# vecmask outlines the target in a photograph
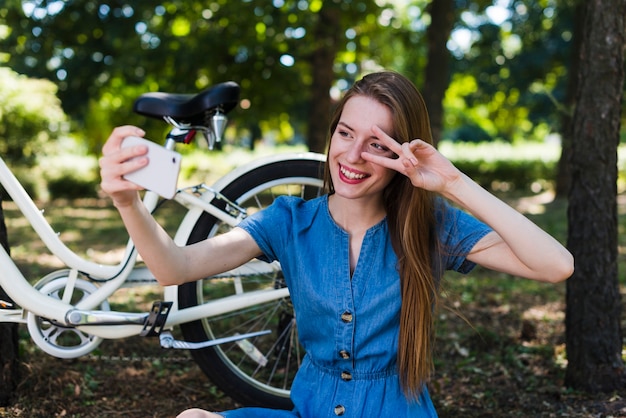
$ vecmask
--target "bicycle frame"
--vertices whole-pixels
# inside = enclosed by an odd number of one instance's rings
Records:
[[[88,334],[107,339],[123,338],[141,333],[149,312],[133,313],[95,310],[117,290],[134,277],[149,274],[150,279],[155,280],[146,268],[135,268],[137,253],[129,238],[123,258],[118,265],[102,265],[82,258],[63,243],[20,183],[0,157],[0,182],[49,250],[69,268],[68,278],[64,293],[69,300],[73,292],[77,276],[81,274],[93,279],[106,280],[103,285],[73,306],[65,297],[59,299],[46,295],[30,284],[4,249],[0,247],[0,285],[21,309],[0,309],[0,322],[11,322],[26,323],[25,313],[30,312],[61,326],[73,327]],[[236,216],[216,207],[210,203],[215,197],[219,197],[219,190],[242,173],[261,165],[288,157],[320,160],[320,155],[312,153],[276,155],[256,160],[230,172],[215,183],[212,188],[203,185],[185,189],[179,189],[173,199],[188,210],[174,238],[177,245],[186,245],[184,241],[200,213],[207,212],[233,227],[243,219],[243,212]],[[164,299],[174,304],[163,328],[169,328],[182,323],[221,314],[289,296],[287,288],[262,290],[238,294],[210,301],[204,304],[184,309],[177,309],[177,286],[164,287]],[[143,203],[151,211],[156,207],[159,198],[155,193],[147,191]],[[176,142],[168,140],[165,147],[172,150]],[[197,195],[197,189],[204,189],[203,193]],[[269,267],[273,266],[258,262]]]

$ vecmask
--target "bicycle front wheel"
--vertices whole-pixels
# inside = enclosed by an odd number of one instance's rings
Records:
[[[299,343],[294,311],[289,296],[222,315],[182,324],[181,328],[184,338],[188,341],[196,342],[269,329],[271,334],[192,351],[192,356],[203,371],[225,394],[244,405],[288,409],[293,407],[289,397],[291,385],[305,353]],[[323,162],[317,159],[306,159],[294,157],[265,164],[244,173],[222,188],[221,193],[251,214],[268,206],[280,195],[295,195],[307,199],[316,197],[323,193],[322,170]],[[257,290],[282,288],[286,287],[279,263],[268,264],[254,259],[242,269],[180,286],[177,294],[180,308],[192,307],[210,300]],[[189,244],[226,232],[231,227],[204,212],[198,219],[188,239]],[[223,202],[216,201],[212,204],[225,206]]]

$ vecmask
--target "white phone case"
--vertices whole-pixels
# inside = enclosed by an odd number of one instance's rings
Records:
[[[170,199],[176,194],[178,177],[180,169],[181,155],[177,152],[165,148],[155,143],[140,137],[131,136],[124,138],[121,147],[125,147],[137,145],[144,145],[148,146],[148,152],[149,164],[135,171],[125,175],[124,178],[148,190],[153,191],[165,198]]]

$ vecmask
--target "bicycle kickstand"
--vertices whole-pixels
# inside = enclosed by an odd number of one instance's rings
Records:
[[[163,328],[173,303],[172,302],[156,301],[154,304],[144,324],[143,329],[139,335],[143,337],[150,337],[159,336],[161,347],[171,349],[199,349],[216,345],[243,340],[271,333],[271,330],[265,330],[243,334],[236,334],[231,336],[200,342],[189,342],[174,339],[170,331],[164,331]]]

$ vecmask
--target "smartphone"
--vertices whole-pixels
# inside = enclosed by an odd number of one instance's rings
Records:
[[[144,145],[148,147],[148,152],[146,155],[150,161],[147,165],[122,177],[148,190],[155,192],[161,196],[168,199],[172,199],[176,193],[181,160],[181,155],[177,152],[165,148],[144,138],[132,136],[128,136],[122,142],[122,148],[130,146],[140,145]]]

